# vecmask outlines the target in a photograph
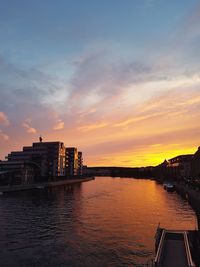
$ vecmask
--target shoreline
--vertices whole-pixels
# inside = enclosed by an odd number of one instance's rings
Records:
[[[31,190],[35,190],[48,188],[62,186],[66,186],[70,185],[79,184],[83,182],[86,182],[91,181],[95,179],[94,177],[90,177],[88,178],[76,179],[64,180],[56,181],[52,181],[40,183],[31,184],[27,185],[22,185],[4,186],[0,186],[0,194],[15,192],[26,191]]]
[[[200,214],[200,191],[194,188],[192,188],[184,183],[177,183],[176,181],[175,186],[175,187],[177,194],[178,194],[184,199],[186,199],[191,206],[195,212]],[[199,228],[200,230],[200,226],[199,224]]]

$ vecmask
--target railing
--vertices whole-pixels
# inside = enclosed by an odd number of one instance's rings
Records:
[[[192,260],[190,249],[188,239],[187,234],[188,233],[184,232],[184,242],[186,251],[187,259],[189,267],[195,267],[195,266]]]
[[[159,244],[155,259],[155,267],[156,267],[160,266],[158,265],[160,261],[163,249],[164,241],[165,236],[166,232],[167,231],[163,230],[162,233]]]

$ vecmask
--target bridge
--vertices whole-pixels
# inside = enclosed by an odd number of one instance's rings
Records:
[[[195,267],[195,266],[192,259],[188,239],[187,231],[166,230],[164,229],[163,228],[159,243],[155,259],[155,267]]]

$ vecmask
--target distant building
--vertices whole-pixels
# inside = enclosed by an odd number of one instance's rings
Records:
[[[192,154],[188,154],[186,155],[180,155],[165,161],[161,164],[155,167],[153,173],[160,179],[173,179],[190,178],[191,176],[191,164],[193,156]]]
[[[181,155],[168,160],[168,163],[167,168],[169,168],[169,173],[174,177],[178,177],[189,178],[191,175],[191,164],[193,156],[192,154],[189,154],[185,155]]]
[[[196,179],[200,179],[200,146],[197,151],[194,155],[192,159],[191,166],[191,174],[192,178]]]
[[[168,178],[169,175],[167,167],[168,165],[168,161],[165,159],[161,164],[157,165],[154,169],[154,176],[156,176],[158,180],[163,180],[167,178]]]
[[[83,166],[83,175],[88,176],[111,176],[112,174],[112,172],[113,168],[111,167],[91,167]]]
[[[65,155],[66,161],[66,175],[69,177],[77,176],[78,174],[78,166],[79,168],[78,159],[78,151],[76,147],[68,147],[67,146]]]

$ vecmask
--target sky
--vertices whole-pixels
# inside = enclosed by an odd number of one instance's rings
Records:
[[[89,166],[141,166],[156,165],[165,160],[180,154],[194,153],[200,144],[200,2],[195,0],[50,0],[0,0],[0,160],[4,158],[10,151],[16,151],[39,140],[40,134],[44,141],[63,141],[66,146],[74,146],[83,151],[84,163]]]

